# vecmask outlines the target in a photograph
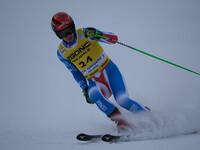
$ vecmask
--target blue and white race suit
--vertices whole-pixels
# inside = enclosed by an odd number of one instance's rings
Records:
[[[81,28],[76,30],[75,37],[74,41],[68,45],[65,41],[60,42],[59,48],[57,52],[58,57],[66,66],[82,89],[88,88],[88,93],[93,102],[97,105],[99,109],[107,115],[111,114],[116,107],[113,103],[108,100],[113,95],[117,103],[124,108],[132,112],[146,111],[147,109],[143,106],[129,97],[125,83],[121,73],[118,68],[110,58],[108,57],[99,43],[100,42],[110,44],[114,44],[115,42],[102,38],[98,39],[90,38],[86,38],[83,33],[85,28]],[[101,31],[104,36],[111,38],[117,41],[118,39],[116,35],[112,33],[107,33]]]

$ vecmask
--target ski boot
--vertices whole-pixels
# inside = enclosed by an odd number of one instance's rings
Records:
[[[117,109],[119,108],[115,108],[113,112],[109,115],[108,116],[109,118],[117,124],[117,129],[120,134],[120,132],[124,132],[129,131],[127,130],[131,128],[131,127],[127,121],[123,118],[121,112]]]

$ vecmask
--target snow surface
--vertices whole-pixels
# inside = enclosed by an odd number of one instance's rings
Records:
[[[0,49],[0,67],[1,71],[0,78],[0,150],[64,150],[68,149],[79,150],[101,149],[160,150],[200,150],[200,144],[200,76],[191,73],[154,59],[117,44],[113,45],[101,44],[109,56],[118,66],[123,74],[126,81],[130,97],[148,106],[153,110],[150,114],[132,114],[122,109],[124,115],[134,126],[136,130],[130,138],[134,141],[110,144],[101,142],[90,143],[77,141],[76,136],[80,131],[92,134],[105,133],[116,133],[115,125],[94,105],[88,105],[82,95],[81,90],[63,64],[57,59],[56,52],[60,40],[54,34],[50,25],[51,18],[57,11],[65,11],[73,17],[77,28],[82,27],[92,26],[104,31],[115,32],[119,37],[119,41],[178,64],[195,71],[200,72],[200,41],[200,19],[199,0],[150,0],[103,0],[99,1],[89,0],[34,0],[0,0],[0,11],[1,24],[0,33],[1,40]]]

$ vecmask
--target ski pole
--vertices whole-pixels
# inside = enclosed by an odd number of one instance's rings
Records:
[[[174,63],[158,57],[156,56],[143,51],[135,48],[126,44],[120,42],[115,40],[108,37],[102,36],[103,35],[98,35],[96,34],[95,36],[107,39],[117,43],[121,45],[136,51],[144,54],[148,56],[152,57],[156,59],[164,62],[169,64],[180,68],[193,73],[199,75],[200,75],[200,73],[194,71],[186,68],[182,66],[178,65]]]

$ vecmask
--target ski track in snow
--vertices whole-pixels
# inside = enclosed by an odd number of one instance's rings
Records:
[[[50,131],[51,132],[45,133],[42,132],[38,133],[14,133],[10,132],[3,135],[1,132],[0,137],[0,149],[3,150],[42,150],[46,149],[51,150],[63,150],[67,149],[80,150],[88,150],[93,149],[97,150],[108,149],[114,148],[112,149],[119,150],[124,148],[127,149],[132,149],[130,150],[138,149],[142,150],[149,149],[160,150],[162,147],[162,150],[192,150],[199,150],[200,142],[199,144],[200,134],[188,134],[188,135],[172,137],[168,138],[151,140],[137,141],[132,141],[116,143],[112,143],[112,144],[101,142],[102,141],[96,142],[84,142],[76,141],[75,136],[76,138],[76,133],[72,133],[68,132],[68,133],[59,132],[55,133]]]
[[[75,140],[78,133],[73,130],[67,130],[63,131],[55,130],[37,131],[33,132],[29,131],[25,132],[23,131],[19,132],[19,130],[11,131],[1,130],[0,135],[0,150],[14,150],[18,149],[25,150],[38,150],[42,149],[55,150],[53,149],[61,150],[68,149],[79,150],[94,149],[99,150],[111,148],[119,150],[125,148],[134,150],[135,148],[143,150],[148,149],[160,150],[160,148],[168,150],[199,150],[200,144],[200,134],[197,132],[200,131],[199,124],[200,122],[196,120],[197,114],[195,118],[194,112],[189,111],[191,112],[177,113],[174,115],[175,112],[165,113],[167,112],[153,112],[149,114],[140,114],[134,115],[126,112],[126,117],[134,126],[134,130],[131,134],[129,141],[109,144],[100,141],[96,142],[83,142]],[[105,133],[110,129],[113,133],[113,126],[106,127],[106,125],[100,130]],[[86,132],[91,133],[91,130],[87,129],[82,129]],[[94,128],[92,133],[95,133]],[[100,133],[101,131],[97,131]]]
[[[178,136],[167,138],[161,139],[147,140],[147,139],[143,141],[132,141],[116,143],[112,143],[112,144],[101,142],[102,141],[96,142],[82,142],[78,141],[75,139],[76,135],[76,133],[69,133],[71,132],[65,133],[61,132],[63,133],[56,132],[58,133],[51,132],[45,133],[41,132],[33,133],[18,133],[11,132],[2,134],[1,132],[0,137],[0,149],[3,150],[42,150],[46,149],[51,150],[64,150],[68,149],[79,150],[85,150],[96,149],[94,150],[111,149],[120,150],[125,148],[126,149],[130,149],[132,150],[137,149],[144,150],[148,149],[159,150],[162,148],[162,150],[199,150],[200,145],[199,141],[200,137],[200,134],[190,134],[182,136]]]

